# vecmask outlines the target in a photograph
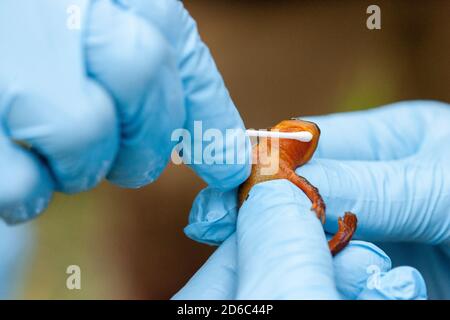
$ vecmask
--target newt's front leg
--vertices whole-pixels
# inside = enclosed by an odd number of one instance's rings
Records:
[[[311,184],[306,178],[299,176],[293,171],[287,178],[290,181],[303,191],[310,200],[312,204],[311,210],[315,211],[316,215],[323,224],[325,223],[326,215],[326,206],[320,194],[318,189]]]
[[[333,256],[335,255],[347,246],[353,235],[356,230],[357,224],[357,216],[350,212],[346,212],[344,218],[338,217],[338,231],[328,243],[331,252]],[[306,178],[299,176],[294,172],[288,176],[288,180],[293,183],[304,192],[313,204],[311,209],[314,211],[323,224],[325,223],[326,207],[318,189],[311,184]]]

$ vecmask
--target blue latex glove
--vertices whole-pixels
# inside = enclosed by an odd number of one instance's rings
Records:
[[[46,208],[54,191],[73,193],[87,190],[93,187],[106,176],[114,183],[127,187],[140,187],[156,179],[166,165],[175,142],[170,138],[174,129],[185,127],[193,134],[193,145],[198,145],[202,138],[192,133],[195,120],[203,121],[203,130],[214,128],[224,134],[227,129],[243,129],[243,124],[232,102],[221,77],[206,47],[199,38],[195,24],[179,2],[174,0],[145,2],[145,8],[151,15],[138,17],[134,11],[115,1],[103,0],[1,0],[0,8],[0,217],[10,224],[24,221],[35,216]],[[192,168],[208,183],[220,188],[233,188],[246,179],[250,170],[247,160],[247,164],[213,165],[192,164]],[[222,149],[216,149],[216,154],[220,156],[230,150],[240,155],[249,141],[238,144],[225,144]],[[1,242],[1,256],[17,253],[13,241]],[[0,264],[0,279],[8,279],[9,264],[5,259],[3,268]],[[81,18],[79,31],[66,26],[76,24],[77,15]],[[0,239],[16,231],[1,229]],[[200,155],[207,146],[203,144],[200,149]],[[7,289],[1,281],[0,291]],[[192,151],[185,148],[185,156]],[[21,147],[12,141],[21,141]]]
[[[28,225],[23,225],[11,227],[6,225],[0,221],[0,300],[13,298],[17,295],[21,285],[23,285],[23,277],[21,277],[25,267],[27,260],[29,257],[28,253],[31,245],[32,232]]]
[[[72,4],[77,5],[83,17],[87,8],[87,1],[45,1],[5,0],[0,3],[0,84],[0,216],[10,223],[18,222],[33,216],[45,207],[55,186],[61,191],[70,192],[82,191],[96,184],[109,167],[116,151],[118,132],[113,104],[103,89],[85,76],[82,46],[82,33],[66,26],[68,15],[66,11]],[[32,148],[33,152],[18,147],[12,143],[13,140],[22,141]],[[40,159],[38,155],[46,159]]]
[[[0,4],[0,194],[0,216],[9,223],[16,223],[34,216],[45,208],[54,190],[71,193],[89,190],[107,175],[111,181],[125,187],[140,187],[156,179],[168,162],[170,154],[177,141],[170,141],[173,129],[185,127],[192,132],[194,120],[203,120],[203,131],[213,127],[223,133],[228,129],[243,129],[242,122],[207,49],[198,36],[195,24],[179,2],[175,0],[145,2],[145,8],[151,15],[139,18],[135,12],[108,0],[63,0],[59,1],[3,0]],[[249,165],[199,165],[191,166],[208,183],[220,188],[234,188],[249,175]],[[79,9],[81,19],[80,30],[74,30],[66,26],[74,7]],[[231,149],[237,154],[248,142],[236,145],[226,144],[217,153]],[[30,148],[16,145],[13,141],[20,141]],[[196,135],[193,145],[202,138]]]
[[[286,180],[274,180],[256,185],[251,191],[249,197],[240,210],[236,230],[224,242],[182,290],[175,295],[173,299],[363,299],[426,299],[425,283],[417,270],[407,267],[391,269],[391,261],[385,253],[372,244],[361,241],[353,241],[340,253],[332,259],[321,223],[310,209],[310,202],[298,188]]]
[[[382,244],[393,259],[394,265],[412,265],[418,268],[427,281],[430,298],[450,298],[450,276],[447,271],[450,263],[450,216],[447,211],[450,204],[449,164],[450,149],[445,143],[450,137],[450,108],[446,104],[428,101],[400,102],[386,107],[367,111],[306,118],[319,124],[322,133],[317,152],[311,162],[298,169],[297,173],[305,177],[314,185],[318,187],[327,205],[327,222],[324,229],[333,234],[337,227],[337,218],[345,211],[355,212],[358,216],[357,238],[372,241],[396,241],[396,244]],[[223,192],[212,188],[206,188],[197,197],[191,212],[189,224],[185,230],[186,234],[196,240],[212,244],[220,243],[234,232],[237,216],[236,191]]]
[[[450,147],[450,108],[448,104],[430,101],[411,101],[398,103],[382,108],[367,111],[310,118],[320,126],[322,134],[315,160],[297,170],[297,173],[305,177],[318,187],[327,205],[328,222],[325,227],[327,231],[334,232],[337,216],[346,209],[358,214],[359,223],[356,237],[367,241],[392,242],[379,244],[392,256],[394,265],[411,265],[420,270],[426,281],[430,298],[450,298],[450,219],[448,211],[450,206]]]
[[[142,17],[148,25],[143,36],[143,28],[135,28],[135,32],[118,27],[117,23],[119,14],[101,7],[93,13],[110,19],[101,19],[92,30],[95,35],[87,38],[88,48],[88,63],[91,74],[111,92],[118,104],[119,116],[122,126],[122,136],[121,147],[114,165],[109,175],[110,180],[120,185],[130,187],[138,187],[154,180],[165,166],[174,145],[170,140],[173,129],[183,127],[189,131],[192,138],[190,149],[184,144],[183,157],[191,162],[190,167],[210,185],[223,189],[231,189],[240,184],[250,174],[249,153],[250,140],[246,138],[237,140],[225,139],[223,146],[215,149],[215,157],[225,160],[227,154],[245,155],[245,159],[239,163],[210,165],[201,158],[203,153],[208,147],[208,141],[202,142],[203,135],[194,133],[195,121],[201,121],[202,130],[205,135],[208,130],[225,137],[228,129],[244,131],[243,123],[233,103],[208,49],[199,37],[196,24],[179,0],[156,0],[152,1],[132,0],[116,0],[121,6],[121,12]],[[135,49],[139,54],[124,55],[124,43]],[[108,30],[112,30],[113,39],[107,36]],[[137,84],[136,77],[140,80]]]

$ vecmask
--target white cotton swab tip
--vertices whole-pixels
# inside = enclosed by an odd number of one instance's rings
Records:
[[[264,137],[271,138],[288,139],[297,140],[303,142],[309,142],[311,141],[313,137],[312,133],[307,131],[289,132],[268,131],[260,130],[247,129],[246,131],[246,135],[250,137]]]

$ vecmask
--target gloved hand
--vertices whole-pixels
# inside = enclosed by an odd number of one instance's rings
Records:
[[[286,180],[276,180],[258,184],[251,190],[249,198],[242,207],[239,213],[236,232],[231,234],[180,292],[175,295],[173,299],[363,299],[426,299],[425,284],[419,272],[409,267],[391,268],[391,261],[385,253],[372,244],[361,241],[352,241],[345,249],[332,259],[321,223],[310,209],[311,203],[297,187]]]
[[[398,245],[390,253],[395,265],[406,264],[416,266],[424,275],[432,298],[450,298],[450,276],[447,271],[450,261],[450,216],[447,211],[450,204],[450,166],[448,161],[450,149],[445,143],[450,137],[450,108],[447,104],[428,101],[400,102],[383,108],[366,111],[306,118],[317,123],[322,132],[317,151],[312,161],[297,170],[298,174],[305,177],[318,188],[327,205],[327,222],[324,229],[333,234],[336,230],[338,216],[345,211],[352,211],[358,215],[358,226],[356,238],[372,241],[383,241],[408,242],[408,244]],[[214,244],[220,243],[234,231],[237,214],[235,191],[223,192],[210,187],[200,193],[195,202],[190,217],[190,223],[185,230],[186,234],[196,240]],[[423,243],[416,246],[409,242]]]
[[[315,160],[297,170],[298,174],[305,177],[318,187],[328,207],[328,222],[325,227],[327,231],[333,232],[338,214],[344,209],[357,213],[359,221],[356,237],[367,241],[394,242],[396,244],[380,244],[391,256],[395,265],[407,264],[418,268],[425,278],[430,298],[450,298],[450,275],[448,271],[450,264],[450,216],[448,212],[450,205],[450,147],[448,143],[450,136],[450,108],[448,104],[430,101],[407,101],[368,111],[309,118],[321,127],[322,135],[316,155]]]
[[[150,14],[141,18],[123,5],[116,4],[109,0],[63,0],[59,1],[3,0],[0,4],[0,147],[0,217],[9,223],[17,223],[34,216],[45,208],[54,190],[71,193],[89,190],[107,175],[110,181],[125,187],[140,187],[156,179],[168,162],[172,150],[178,141],[171,141],[174,129],[185,127],[193,135],[192,146],[199,152],[191,157],[193,169],[209,184],[222,188],[234,188],[249,175],[249,164],[207,165],[199,159],[207,145],[201,144],[202,136],[194,133],[194,121],[202,121],[202,131],[213,128],[225,135],[225,129],[243,129],[242,122],[207,49],[198,36],[195,24],[178,0],[145,1],[139,4]],[[232,140],[216,151],[216,156],[223,156],[227,150],[239,154],[249,141],[245,139],[235,146]],[[192,149],[184,148],[184,157],[189,160]],[[12,141],[20,141],[20,147]]]

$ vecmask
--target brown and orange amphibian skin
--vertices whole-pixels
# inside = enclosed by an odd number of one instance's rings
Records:
[[[292,119],[283,121],[270,129],[271,131],[288,132],[308,131],[314,136],[310,142],[303,142],[291,139],[277,139],[276,141],[271,138],[259,138],[259,142],[254,146],[252,151],[253,157],[252,171],[248,179],[240,186],[238,194],[239,208],[247,198],[251,188],[256,184],[266,181],[278,179],[287,179],[301,189],[312,202],[312,209],[323,224],[326,216],[326,206],[317,188],[315,187],[304,178],[296,174],[295,170],[309,161],[312,157],[317,147],[320,135],[320,129],[315,123],[306,121]],[[329,247],[332,254],[335,255],[345,247],[351,239],[356,229],[357,223],[356,215],[346,211],[344,218],[339,218],[338,223],[338,231],[329,242]],[[264,171],[272,164],[271,161],[278,161],[278,167],[274,174],[268,174]],[[262,155],[267,155],[266,161],[260,159]]]

